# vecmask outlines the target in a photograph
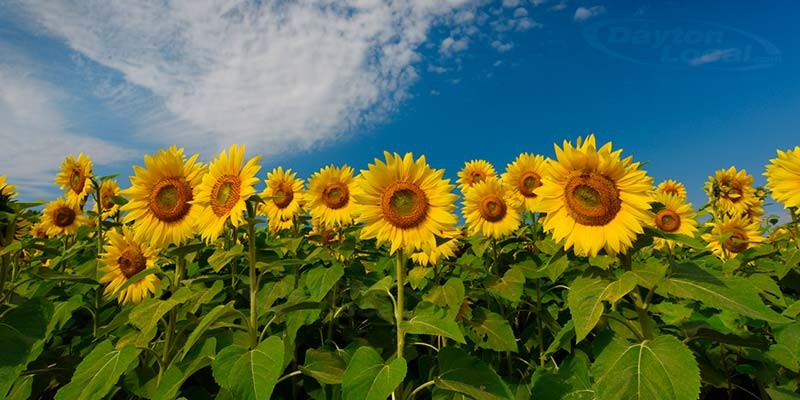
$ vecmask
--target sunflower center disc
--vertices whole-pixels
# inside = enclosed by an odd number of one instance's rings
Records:
[[[470,184],[474,185],[475,184],[483,181],[487,178],[486,177],[484,173],[480,171],[472,171],[470,177]]]
[[[113,203],[111,199],[112,197],[112,193],[107,190],[103,190],[105,191],[101,191],[101,203],[103,210],[109,210],[113,208],[115,204]]]
[[[429,207],[427,196],[417,185],[405,182],[394,182],[385,190],[381,197],[381,208],[385,217],[389,223],[396,227],[403,229],[407,229],[415,227],[421,224],[425,219],[427,215]]]
[[[72,191],[78,194],[82,193],[86,180],[82,168],[73,168],[70,174],[69,182],[71,187]]]
[[[668,233],[675,232],[680,228],[681,224],[681,218],[676,212],[672,210],[665,209],[658,212],[655,218],[655,223],[658,229]]]
[[[737,231],[732,232],[730,237],[724,241],[723,246],[725,249],[733,253],[739,253],[747,249],[749,242],[747,237],[744,233],[737,230]]]
[[[273,191],[273,195],[279,198],[273,199],[274,204],[281,209],[285,208],[291,204],[294,196],[292,186],[286,183],[283,183]]]
[[[62,228],[66,227],[70,225],[75,221],[76,215],[75,211],[71,207],[63,207],[63,206],[55,210],[53,217],[54,224],[59,227]]]
[[[485,220],[492,222],[500,221],[507,214],[507,207],[504,201],[499,197],[495,195],[489,195],[482,200],[480,208],[480,213]]]
[[[326,206],[331,209],[339,209],[348,204],[349,198],[349,191],[346,185],[337,182],[328,185],[324,190],[322,194],[322,199]]]
[[[736,203],[743,199],[743,188],[739,185],[735,184],[731,182],[726,182],[722,184],[721,196],[734,203]]]
[[[527,172],[522,175],[519,181],[519,190],[522,195],[529,198],[536,197],[534,190],[541,186],[541,177],[537,174],[533,172]]]
[[[679,191],[676,188],[670,187],[666,189],[664,189],[664,193],[672,195],[677,196],[679,197],[680,195]]]
[[[172,177],[174,178],[166,178],[157,183],[152,189],[149,203],[149,207],[152,213],[160,220],[166,222],[173,222],[181,219],[188,214],[191,206],[190,202],[193,198],[192,190],[188,183],[182,178]]]
[[[565,188],[565,197],[568,214],[578,223],[589,226],[600,226],[605,225],[612,221],[620,210],[622,203],[615,185],[611,180],[601,175],[579,175],[570,179]]]
[[[232,210],[239,200],[240,188],[241,183],[239,177],[235,175],[224,175],[217,180],[212,190],[211,197],[211,203],[212,209],[216,216],[221,217],[226,215]]]
[[[146,268],[146,259],[141,252],[133,248],[129,248],[117,259],[118,263],[119,269],[125,277],[126,279],[131,277],[142,271]]]

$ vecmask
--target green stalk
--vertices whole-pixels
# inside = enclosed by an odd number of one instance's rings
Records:
[[[102,214],[102,208],[100,196],[100,189],[98,184],[92,178],[92,183],[95,188],[94,200],[98,211],[97,215],[96,238],[96,242],[97,258],[99,259],[103,249],[103,232],[102,225],[103,221]],[[102,286],[98,286],[95,292],[95,314],[93,320],[93,335],[96,339],[99,326],[100,305],[102,298]],[[96,261],[94,269],[94,279],[98,279],[98,267],[99,261]]]
[[[543,311],[541,307],[541,302],[542,298],[541,293],[541,278],[537,278],[536,281],[537,303],[537,314],[536,316],[537,320],[538,340],[539,354],[540,366],[543,368],[545,365],[545,359],[544,355],[545,351],[544,345],[543,328],[541,314]]]
[[[397,254],[396,260],[397,288],[397,293],[395,311],[395,315],[397,338],[396,358],[403,358],[403,354],[405,333],[401,326],[403,320],[404,310],[404,296],[405,274],[405,259],[401,249]]]
[[[250,280],[249,290],[250,294],[250,319],[249,323],[250,331],[250,345],[251,349],[255,349],[258,344],[257,306],[257,290],[256,259],[255,236],[255,208],[252,202],[247,201],[248,245],[249,276]]]
[[[164,365],[169,365],[169,356],[171,348],[173,344],[175,334],[177,319],[177,308],[170,309],[170,311],[163,353],[163,361]],[[174,295],[179,287],[185,268],[185,256],[179,255],[176,259],[176,267],[174,279],[171,288],[171,295]]]
[[[652,328],[649,323],[647,311],[647,303],[645,303],[639,287],[637,286],[630,294],[637,312],[637,318],[639,322],[644,339],[648,340],[652,340],[654,336]],[[629,251],[619,255],[625,271],[632,271],[632,256]]]
[[[10,261],[9,258],[9,253],[2,256],[0,272],[0,298],[2,298],[2,303],[0,303],[0,306],[4,305],[6,298],[5,292],[6,278]]]

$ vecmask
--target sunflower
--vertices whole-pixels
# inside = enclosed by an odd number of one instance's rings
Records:
[[[664,205],[664,208],[656,213],[653,225],[658,229],[666,233],[679,234],[690,236],[694,236],[697,230],[697,224],[691,203],[686,203],[685,199],[665,191],[657,192],[654,200]],[[680,246],[681,244],[669,239],[654,238],[654,248],[661,249],[666,246],[671,249],[676,245]]]
[[[138,304],[151,293],[155,293],[156,287],[160,285],[160,280],[153,274],[147,275],[123,289],[119,290],[131,277],[148,268],[152,268],[158,255],[158,249],[150,247],[147,243],[137,240],[129,227],[124,227],[122,233],[113,230],[108,232],[108,243],[104,247],[105,253],[99,255],[104,266],[98,271],[104,274],[98,281],[102,284],[109,283],[104,292],[105,295],[112,295],[118,292],[118,303],[123,304],[131,303]]]
[[[518,197],[513,195],[503,187],[500,180],[496,178],[491,178],[485,181],[477,183],[465,194],[464,206],[462,210],[464,217],[472,235],[482,234],[488,237],[501,238],[514,232],[520,224],[520,218],[519,209],[521,205]]]
[[[41,222],[43,227],[46,231],[48,236],[52,237],[56,236],[74,234],[80,226],[85,224],[86,220],[79,206],[75,206],[68,204],[61,196],[58,199],[49,203],[44,209],[42,213]]]
[[[196,222],[196,226],[200,232],[203,239],[210,243],[217,239],[224,228],[228,219],[234,227],[239,226],[245,221],[246,199],[256,193],[254,186],[259,180],[256,176],[261,167],[257,164],[260,160],[260,155],[252,158],[245,163],[245,146],[232,145],[227,153],[223,150],[220,154],[209,166],[208,173],[203,177],[202,182],[198,187],[195,203],[203,207],[201,214]]]
[[[546,171],[547,159],[540,155],[535,155],[527,153],[522,153],[511,163],[507,165],[506,172],[502,174],[503,185],[512,193],[521,198],[524,209],[528,211],[535,212],[539,212],[539,199],[534,191],[542,184],[542,179]]]
[[[296,173],[289,169],[284,170],[282,167],[277,167],[267,174],[266,189],[262,192],[261,197],[264,198],[264,202],[261,206],[261,212],[268,217],[269,229],[273,232],[291,228],[295,222],[295,218],[302,213],[302,206],[301,202],[304,195],[303,188],[303,180],[296,177]]]
[[[565,249],[574,248],[575,254],[593,256],[604,248],[608,254],[616,254],[630,247],[637,234],[643,233],[643,226],[653,221],[649,206],[652,199],[652,180],[630,157],[620,159],[621,150],[612,151],[612,144],[608,143],[597,150],[594,134],[582,141],[579,137],[576,146],[565,140],[562,149],[555,145],[557,160],[548,164],[548,173],[542,178],[542,185],[535,192],[541,199],[541,211],[547,213],[543,221],[544,230],[552,233],[555,241],[564,241]]]
[[[759,222],[752,222],[743,216],[736,216],[732,217],[723,217],[707,224],[711,227],[710,233],[703,235],[703,239],[708,242],[707,248],[711,250],[713,254],[723,260],[734,258],[740,253],[750,248],[754,247],[759,243],[766,239],[759,234]]]
[[[82,207],[87,197],[94,189],[92,185],[91,178],[94,176],[92,170],[92,162],[88,156],[80,152],[77,161],[71,153],[63,162],[61,168],[55,179],[55,183],[59,185],[62,190],[66,190],[65,196],[68,204],[78,207]]]
[[[422,266],[431,266],[436,265],[439,261],[454,257],[459,245],[459,238],[461,235],[461,231],[457,229],[452,230],[454,231],[446,232],[442,236],[446,239],[436,246],[431,248],[426,248],[421,251],[415,252],[411,255],[412,261],[416,264]]]
[[[755,201],[755,190],[753,186],[753,177],[745,172],[745,170],[737,171],[735,167],[730,167],[729,169],[716,171],[715,176],[710,177],[705,186],[706,191],[712,204],[714,204],[718,212],[722,213],[726,213],[730,216],[737,215],[747,212],[751,202]]]
[[[773,198],[787,207],[800,208],[800,146],[796,146],[793,150],[783,151],[777,150],[778,157],[771,160],[771,162],[766,168],[767,188],[771,190]]]
[[[454,187],[443,177],[444,171],[432,169],[427,163],[423,155],[415,161],[412,153],[406,153],[404,157],[396,153],[384,152],[385,162],[378,159],[365,170],[361,174],[357,181],[359,189],[355,195],[357,220],[365,225],[361,231],[361,239],[376,238],[379,244],[390,241],[390,254],[401,248],[406,254],[418,249],[432,248],[436,246],[436,236],[452,230],[457,220],[454,210],[457,197],[452,191]]]
[[[101,182],[99,193],[99,204],[95,204],[95,212],[101,212],[103,219],[114,217],[119,211],[119,205],[113,202],[112,198],[120,195],[120,188],[116,180],[105,180]]]
[[[462,193],[464,193],[477,183],[484,181],[488,179],[497,177],[497,174],[492,164],[484,160],[471,160],[473,161],[466,162],[464,168],[458,172],[458,178],[457,182]]]
[[[673,180],[669,179],[660,183],[656,188],[655,192],[656,196],[663,194],[670,194],[676,196],[681,200],[685,201],[687,198],[687,192],[685,187],[683,183]]]
[[[17,187],[10,185],[6,182],[7,177],[4,175],[0,175],[0,196],[7,200],[14,198],[17,194],[15,191]]]
[[[123,220],[126,224],[132,221],[136,238],[140,242],[148,241],[154,247],[166,247],[171,244],[179,244],[194,235],[194,222],[197,221],[203,208],[192,203],[196,195],[196,188],[201,182],[204,168],[197,160],[197,154],[186,160],[182,150],[173,146],[166,150],[161,150],[152,156],[148,155],[144,157],[145,167],[133,166],[135,175],[130,177],[132,186],[120,192],[131,200],[120,209],[128,212]]]
[[[305,202],[312,218],[318,220],[320,225],[334,227],[352,224],[354,217],[354,205],[351,199],[355,189],[353,168],[346,165],[338,168],[331,165],[323,168],[311,176],[308,181],[308,188],[305,195]]]

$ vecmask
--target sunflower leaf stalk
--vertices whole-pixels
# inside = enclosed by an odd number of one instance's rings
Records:
[[[396,358],[403,358],[405,334],[402,325],[404,313],[404,297],[405,275],[405,256],[402,250],[396,253],[396,275],[397,291],[395,311],[396,331],[397,337]]]
[[[257,288],[256,259],[255,236],[255,222],[256,218],[255,205],[253,202],[248,200],[246,203],[247,209],[248,245],[249,292],[250,298],[249,332],[250,346],[253,350],[258,344],[257,300]]]

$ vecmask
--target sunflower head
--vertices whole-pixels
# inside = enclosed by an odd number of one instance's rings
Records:
[[[726,213],[730,215],[738,215],[746,212],[752,202],[756,200],[755,195],[755,190],[753,186],[753,177],[744,170],[737,171],[735,167],[730,167],[729,169],[716,171],[715,176],[710,177],[705,186],[705,190],[716,210],[718,214]]]
[[[656,187],[655,191],[655,195],[659,196],[663,194],[673,195],[684,201],[687,199],[687,192],[685,187],[683,183],[673,180],[669,179],[662,182]]]
[[[542,184],[542,179],[546,172],[547,159],[540,155],[535,155],[527,153],[522,153],[511,163],[507,165],[506,170],[502,175],[503,185],[509,192],[518,198],[525,210],[533,212],[539,212],[539,198],[535,192]]]
[[[0,175],[0,196],[7,201],[11,200],[17,195],[16,191],[16,187],[7,183],[7,177],[4,175]]]
[[[65,190],[65,196],[67,203],[81,208],[85,202],[88,195],[94,191],[91,179],[95,176],[92,171],[92,162],[88,156],[80,153],[77,159],[71,154],[62,162],[61,168],[55,179],[55,183],[59,185],[62,190]]]
[[[361,232],[361,238],[366,239],[376,238],[379,244],[389,241],[391,254],[400,249],[407,253],[420,249],[436,247],[436,237],[453,228],[457,219],[453,212],[457,196],[452,193],[453,187],[448,180],[443,179],[444,170],[433,170],[427,163],[424,156],[414,159],[413,154],[407,153],[403,156],[396,153],[384,152],[385,161],[375,159],[375,164],[370,164],[367,170],[363,170],[357,180],[358,190],[354,197],[358,222],[366,224]]]
[[[86,224],[86,220],[80,207],[71,205],[62,198],[58,199],[49,203],[43,210],[41,220],[42,225],[46,231],[48,236],[56,236],[74,234],[79,227]]]
[[[246,200],[256,193],[254,186],[258,181],[256,175],[260,168],[258,164],[261,156],[256,156],[245,162],[245,146],[232,145],[228,151],[223,150],[212,162],[197,189],[196,204],[203,208],[199,218],[196,222],[196,226],[204,240],[211,243],[221,234],[228,220],[234,226],[240,226],[244,221],[244,215],[246,208]]]
[[[694,236],[697,230],[697,223],[691,204],[685,202],[685,199],[667,192],[657,192],[655,196],[655,201],[662,204],[664,208],[657,212],[654,216],[653,226],[658,229],[666,233],[679,234],[690,236]],[[666,246],[671,249],[676,245],[680,246],[681,244],[669,239],[654,238],[654,248],[660,249]]]
[[[562,148],[555,145],[556,160],[548,164],[548,172],[543,179],[542,185],[535,192],[541,199],[541,211],[547,213],[543,222],[544,229],[552,233],[555,240],[564,242],[565,249],[573,248],[577,255],[595,256],[602,248],[611,255],[623,251],[631,246],[636,235],[643,232],[643,225],[651,223],[650,203],[652,199],[652,178],[648,177],[630,157],[622,159],[620,150],[612,151],[612,143],[607,143],[598,149],[592,134],[583,141],[579,138],[576,146],[565,140]]]
[[[462,193],[464,193],[477,183],[485,181],[491,178],[496,178],[497,174],[492,164],[484,160],[471,160],[473,161],[466,162],[464,168],[458,172],[458,180],[457,182]]]
[[[788,208],[800,208],[800,146],[796,146],[793,150],[783,151],[777,150],[778,157],[774,159],[767,165],[765,175],[767,179],[767,183],[766,187],[771,191],[773,198]]]
[[[308,189],[305,195],[305,202],[313,219],[318,220],[321,225],[331,227],[353,224],[354,216],[354,203],[352,199],[355,188],[354,170],[346,165],[339,168],[330,165],[313,174],[308,181]]]
[[[99,203],[95,204],[95,212],[101,213],[103,219],[114,217],[119,211],[119,205],[113,202],[112,198],[120,195],[120,188],[116,180],[102,180],[99,191]]]
[[[122,195],[131,200],[120,209],[127,212],[124,223],[134,222],[134,233],[138,241],[149,241],[152,246],[165,247],[171,244],[178,245],[194,235],[194,223],[203,209],[194,203],[197,187],[201,182],[205,169],[197,160],[198,154],[186,159],[182,150],[174,146],[166,150],[162,150],[151,156],[147,154],[144,158],[145,167],[134,166],[135,175],[130,177],[131,187],[122,191]]]
[[[766,239],[759,234],[759,222],[753,222],[741,216],[718,218],[707,224],[712,228],[708,234],[703,235],[703,239],[708,242],[707,248],[715,255],[723,260],[734,258],[740,253],[748,249],[756,246]]]
[[[137,304],[150,294],[155,292],[156,288],[161,283],[154,274],[148,275],[129,285],[124,289],[120,290],[132,277],[148,268],[152,268],[158,255],[158,250],[150,247],[147,243],[136,240],[135,236],[129,227],[124,227],[122,233],[112,230],[108,232],[108,243],[104,247],[105,253],[100,255],[100,261],[104,266],[98,271],[103,274],[99,282],[107,285],[104,294],[109,295],[118,294],[118,303],[123,304],[131,303]]]
[[[266,185],[266,189],[262,192],[261,196],[264,200],[260,207],[261,212],[267,216],[270,230],[276,232],[284,229],[288,229],[294,226],[296,218],[303,212],[303,199],[304,195],[303,180],[296,177],[296,173],[289,169],[284,170],[282,167],[277,167],[267,174]]]
[[[420,266],[433,266],[443,260],[455,257],[455,254],[459,247],[459,241],[462,234],[461,230],[455,229],[449,232],[445,232],[439,244],[431,248],[426,248],[420,251],[414,252],[411,256],[413,262]]]
[[[521,204],[518,197],[513,195],[502,185],[500,179],[492,178],[485,181],[477,183],[465,195],[463,214],[472,235],[480,234],[494,238],[502,238],[514,232],[520,224],[520,215],[519,211]]]

